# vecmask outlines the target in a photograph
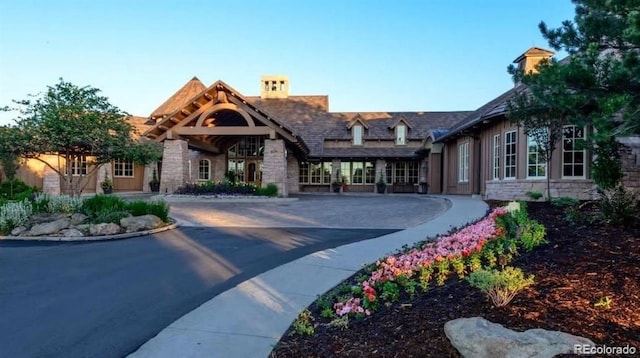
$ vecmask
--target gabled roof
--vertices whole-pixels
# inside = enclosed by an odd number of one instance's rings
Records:
[[[410,123],[403,117],[405,116],[401,116],[388,128],[393,129],[395,129],[401,122],[405,124],[409,129],[412,129],[412,127]]]
[[[159,118],[170,114],[181,108],[186,104],[194,97],[201,92],[206,89],[206,86],[195,76],[185,84],[155,110],[151,113],[150,118]]]
[[[364,127],[366,129],[370,128],[362,118],[360,114],[357,114],[352,120],[347,123],[347,129],[351,129],[352,127],[358,123]]]

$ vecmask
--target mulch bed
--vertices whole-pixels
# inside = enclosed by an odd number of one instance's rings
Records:
[[[548,203],[528,203],[529,215],[546,226],[548,243],[529,253],[523,253],[510,264],[536,276],[534,285],[524,290],[507,307],[495,308],[482,292],[469,286],[465,280],[451,279],[445,286],[432,288],[426,293],[420,293],[412,300],[407,297],[359,321],[352,320],[346,330],[327,327],[321,319],[312,336],[284,335],[271,355],[275,357],[461,357],[444,334],[443,325],[454,318],[480,316],[514,330],[521,331],[534,328],[557,330],[588,338],[599,344],[614,346],[630,345],[640,349],[640,224],[625,228],[608,225],[604,223],[568,222],[563,210]],[[596,308],[593,304],[608,296],[611,300],[610,308]],[[593,215],[593,208],[586,206],[581,215],[586,216]],[[320,316],[311,306],[315,318]]]

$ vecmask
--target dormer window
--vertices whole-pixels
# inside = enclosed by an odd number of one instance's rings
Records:
[[[362,145],[363,129],[362,125],[357,124],[359,125],[355,125],[352,127],[353,141],[353,145]]]
[[[407,133],[406,126],[402,124],[400,124],[395,127],[396,137],[396,145],[405,145],[406,143],[406,135]]]

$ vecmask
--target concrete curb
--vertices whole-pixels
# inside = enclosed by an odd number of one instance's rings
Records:
[[[480,200],[461,197],[431,196],[452,203],[447,211],[423,224],[376,238],[313,253],[258,275],[218,295],[169,325],[128,357],[140,358],[207,357],[267,357],[298,314],[318,297],[355,273],[365,265],[398,250],[404,245],[410,245],[428,238],[447,233],[453,227],[459,227],[485,217],[488,206]]]
[[[182,222],[176,219],[170,218],[172,223],[166,226],[160,228],[149,230],[112,235],[94,236],[72,237],[46,236],[29,237],[9,236],[0,236],[0,241],[37,241],[60,242],[80,242],[103,241],[118,240],[153,234],[174,229],[181,226]]]
[[[170,195],[166,196],[162,195],[158,195],[151,198],[153,200],[161,199],[168,203],[199,202],[233,203],[276,203],[297,201],[299,198],[283,198],[261,197],[228,197],[206,196],[174,196]]]

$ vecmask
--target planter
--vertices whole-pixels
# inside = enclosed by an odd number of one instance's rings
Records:
[[[376,186],[378,194],[384,194],[386,191],[386,184],[377,184]]]
[[[103,187],[103,190],[104,194],[112,194],[113,192],[113,188],[111,187]]]
[[[149,183],[150,189],[150,191],[155,193],[159,192],[160,188],[160,182],[151,182]]]
[[[339,184],[332,184],[332,191],[335,193],[340,193],[341,185]]]

